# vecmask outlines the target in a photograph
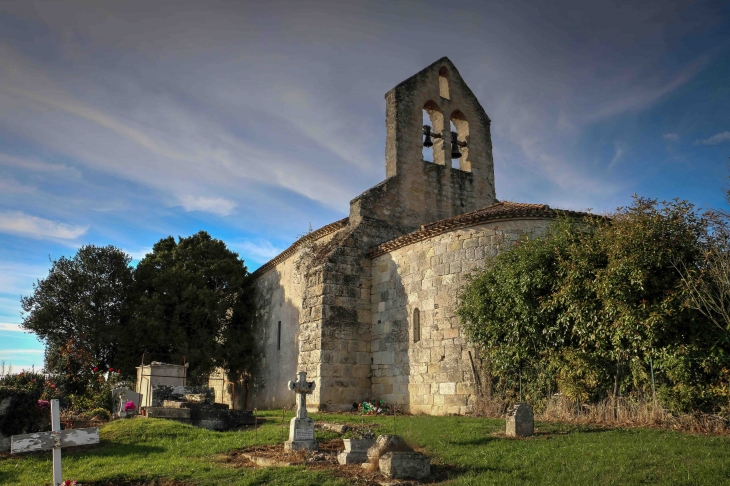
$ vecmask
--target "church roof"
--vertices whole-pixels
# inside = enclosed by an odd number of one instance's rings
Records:
[[[264,273],[273,268],[278,264],[288,258],[293,254],[304,244],[308,242],[313,241],[332,233],[347,226],[348,220],[350,218],[344,218],[335,222],[334,222],[306,234],[297,240],[289,247],[271,260],[254,271],[252,275],[259,275]]]
[[[485,207],[480,209],[424,225],[418,230],[393,239],[371,248],[369,255],[372,258],[385,254],[413,243],[457,229],[482,224],[493,221],[520,219],[533,219],[554,218],[561,214],[572,216],[581,216],[586,213],[563,210],[555,210],[544,204],[532,204],[503,201]]]
[[[554,218],[561,214],[572,216],[582,216],[586,213],[566,210],[556,210],[545,204],[533,204],[502,201],[480,209],[424,225],[418,230],[393,239],[371,248],[368,255],[373,258],[425,239],[453,230],[501,220]],[[347,226],[349,218],[344,218],[322,227],[301,237],[288,248],[268,262],[254,271],[253,275],[260,275],[272,269],[295,253],[302,245],[328,235]]]

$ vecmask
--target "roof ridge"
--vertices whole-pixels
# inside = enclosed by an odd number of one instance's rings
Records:
[[[566,210],[558,210],[550,208],[547,204],[517,203],[506,201],[501,201],[480,209],[424,225],[420,229],[392,239],[371,248],[368,253],[371,258],[376,257],[422,240],[456,229],[473,226],[493,221],[500,221],[518,219],[554,218],[561,214],[572,216],[581,216],[588,213]]]
[[[263,274],[285,260],[294,253],[305,243],[323,237],[347,226],[350,217],[346,217],[342,219],[329,224],[322,227],[317,230],[308,233],[298,239],[285,250],[250,274],[256,276]]]

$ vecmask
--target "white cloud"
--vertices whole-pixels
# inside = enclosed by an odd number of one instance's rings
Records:
[[[695,146],[700,144],[705,145],[716,145],[725,142],[730,141],[730,131],[725,131],[716,134],[708,138],[703,140],[699,140],[695,141]]]
[[[264,263],[270,260],[282,252],[283,249],[276,247],[267,240],[263,239],[259,239],[255,240],[247,240],[240,243],[235,243],[231,245],[239,254],[246,261],[250,259],[256,262]]]
[[[88,226],[75,226],[60,222],[29,215],[19,211],[2,211],[0,214],[0,232],[25,235],[35,238],[44,238],[63,239],[70,240],[75,239],[84,234],[88,230]]]
[[[20,324],[4,323],[0,322],[0,332],[4,331],[9,332],[28,332],[20,327]]]
[[[37,279],[46,277],[49,270],[48,266],[44,266],[7,261],[0,261],[0,294],[16,295],[29,294],[32,290],[32,285]],[[0,298],[0,309],[6,306],[6,298]],[[13,302],[17,305],[17,300],[13,298]]]
[[[44,354],[44,350],[40,349],[0,349],[0,357],[5,358],[8,356],[14,356],[35,355]]]
[[[199,196],[193,196],[187,195],[181,197],[181,204],[186,212],[195,211],[200,211],[207,212],[221,216],[226,216],[230,214],[236,206],[236,203],[230,200],[223,198],[210,198]]]
[[[140,260],[146,256],[147,254],[152,252],[152,248],[151,247],[147,247],[135,251],[131,250],[123,249],[124,252],[131,256],[133,260]]]
[[[4,153],[0,153],[0,166],[12,167],[16,167],[27,170],[49,173],[57,173],[66,172],[76,175],[80,174],[78,170],[65,164],[54,164],[41,161],[34,157],[22,157]]]
[[[614,143],[615,147],[614,155],[610,163],[609,164],[608,168],[611,169],[621,160],[624,155],[624,151],[623,149],[618,142]]]
[[[673,133],[667,133],[662,136],[665,140],[672,142],[679,142],[680,138],[679,134]]]

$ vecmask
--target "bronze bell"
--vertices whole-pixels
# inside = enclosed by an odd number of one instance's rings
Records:
[[[431,133],[431,127],[427,125],[423,125],[423,133],[425,137],[423,144],[424,147],[432,147],[433,143],[431,139],[432,134]]]
[[[458,141],[457,137],[458,137],[457,133],[452,131],[451,134],[451,158],[454,159],[458,159],[462,157],[462,155],[459,148]]]

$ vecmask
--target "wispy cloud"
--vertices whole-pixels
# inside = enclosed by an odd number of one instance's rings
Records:
[[[715,145],[729,141],[730,141],[730,131],[723,131],[703,140],[696,140],[694,145]]]
[[[181,197],[181,204],[186,211],[202,211],[207,212],[221,216],[226,216],[230,214],[236,206],[236,202],[223,198],[211,198],[199,196],[191,196],[187,195]]]
[[[133,260],[140,260],[146,256],[147,254],[152,252],[152,248],[151,247],[148,247],[137,250],[131,250],[123,249],[124,252],[131,256]]]
[[[4,331],[9,332],[28,332],[20,327],[20,324],[4,323],[0,322],[0,332]]]
[[[77,226],[64,223],[26,214],[20,211],[0,211],[0,232],[24,235],[36,238],[49,238],[67,240],[73,240],[84,234],[88,230],[88,226]]]
[[[54,164],[41,161],[34,157],[22,157],[4,153],[0,153],[0,166],[15,167],[26,170],[49,173],[57,173],[66,172],[71,174],[78,175],[79,171],[74,168],[64,164]]]
[[[0,349],[0,358],[7,359],[8,357],[17,356],[40,355],[44,355],[44,350],[40,349]]]
[[[231,245],[243,258],[249,258],[258,263],[265,263],[279,254],[284,250],[275,246],[267,240],[263,239],[258,239],[256,240],[247,240],[239,243],[235,243]]]
[[[673,133],[665,133],[667,134],[663,134],[662,138],[665,140],[672,142],[679,142],[680,138],[679,134]]]

